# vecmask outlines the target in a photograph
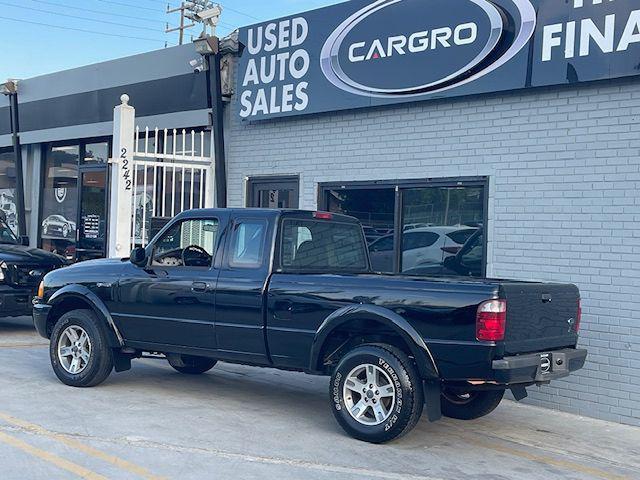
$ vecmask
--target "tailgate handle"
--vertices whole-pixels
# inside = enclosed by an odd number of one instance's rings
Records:
[[[542,294],[542,302],[545,303],[550,303],[552,300],[552,296],[549,294]]]

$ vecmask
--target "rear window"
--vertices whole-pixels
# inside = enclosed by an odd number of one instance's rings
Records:
[[[355,224],[308,220],[286,219],[283,222],[281,248],[281,265],[286,270],[298,270],[336,272],[366,271],[368,266],[361,226]]]
[[[464,245],[469,238],[476,232],[476,229],[464,229],[448,233],[447,236],[455,242],[460,245]]]

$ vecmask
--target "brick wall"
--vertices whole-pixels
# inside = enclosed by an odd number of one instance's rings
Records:
[[[490,179],[488,242],[488,268],[490,276],[576,283],[582,291],[584,311],[581,344],[591,352],[585,369],[548,387],[531,388],[528,402],[561,410],[640,426],[640,78],[576,86],[509,93],[260,122],[241,122],[237,114],[237,97],[227,113],[229,206],[244,206],[244,180],[246,176],[272,174],[299,174],[301,178],[301,208],[316,208],[318,182],[489,175]]]

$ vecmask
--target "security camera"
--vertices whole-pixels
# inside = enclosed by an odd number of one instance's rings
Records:
[[[204,71],[205,71],[206,67],[204,63],[204,58],[199,58],[201,59],[194,59],[189,61],[190,66],[194,69],[194,73],[200,73]]]
[[[202,11],[197,13],[197,15],[200,19],[209,23],[215,22],[216,23],[222,12],[222,6],[216,5],[211,8]]]

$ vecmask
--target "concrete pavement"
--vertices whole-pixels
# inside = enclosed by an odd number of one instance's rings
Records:
[[[327,400],[328,379],[289,372],[222,364],[200,377],[180,375],[161,360],[138,360],[131,371],[112,375],[103,385],[90,389],[74,389],[60,384],[50,368],[46,341],[36,336],[28,319],[0,321],[0,479],[50,480],[59,478],[116,479],[163,478],[196,479],[459,479],[640,479],[640,429],[579,417],[506,401],[491,415],[469,423],[447,419],[430,425],[424,418],[413,432],[400,440],[386,445],[371,445],[353,440],[345,435],[334,420]]]

